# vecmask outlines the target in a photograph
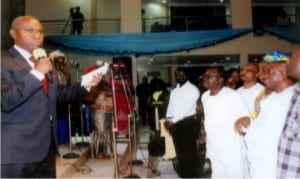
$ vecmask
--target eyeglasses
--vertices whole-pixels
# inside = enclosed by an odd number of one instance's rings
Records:
[[[219,75],[210,75],[206,74],[202,76],[204,77],[202,78],[217,78],[221,76]]]
[[[257,71],[250,69],[242,69],[239,71],[244,72],[257,73]]]

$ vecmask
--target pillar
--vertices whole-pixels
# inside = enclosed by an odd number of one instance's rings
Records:
[[[230,0],[230,4],[232,23],[232,28],[252,28],[252,0]]]
[[[141,0],[129,0],[131,1],[125,0],[120,0],[120,6],[121,28],[121,32],[142,32],[142,23],[141,4]]]

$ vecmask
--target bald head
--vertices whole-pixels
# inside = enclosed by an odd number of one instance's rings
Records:
[[[293,82],[288,78],[287,71],[287,63],[281,62],[274,62],[269,64],[269,71],[268,76],[266,82],[266,86],[272,88],[274,91],[279,92],[281,91],[292,84]]]
[[[17,29],[21,28],[24,23],[30,23],[28,22],[36,23],[40,23],[39,20],[32,16],[21,16],[17,17],[12,21],[11,28],[16,29]]]
[[[9,32],[14,41],[15,45],[16,45],[22,48],[30,53],[36,48],[40,47],[42,45],[44,37],[44,33],[42,24],[39,21],[39,20],[32,16],[21,16],[16,18],[15,18],[12,23],[11,28]]]
[[[257,81],[258,66],[256,64],[252,63],[249,63],[245,65],[241,68],[240,73],[240,77],[243,82],[243,86],[246,88],[249,88],[255,85]]]

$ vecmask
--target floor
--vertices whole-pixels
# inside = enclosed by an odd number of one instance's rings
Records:
[[[131,158],[129,154],[128,142],[120,140],[116,143],[117,153],[117,159],[113,158],[108,159],[92,158],[89,152],[89,146],[81,147],[76,147],[72,149],[75,153],[79,153],[80,157],[73,159],[64,159],[61,157],[59,158],[57,163],[58,171],[58,178],[179,178],[173,168],[172,162],[169,160],[160,160],[157,167],[158,171],[154,172],[151,167],[151,162],[149,162],[149,156],[147,146],[149,139],[150,131],[148,127],[144,127],[139,130],[138,135],[139,142],[135,144],[137,149],[136,155],[132,156],[133,163],[131,162]],[[64,145],[60,147],[62,156],[70,152],[70,146]],[[86,141],[82,137],[81,141]],[[72,139],[73,143],[77,141]],[[134,165],[129,165],[132,163]]]

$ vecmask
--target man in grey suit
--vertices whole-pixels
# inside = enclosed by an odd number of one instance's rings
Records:
[[[57,74],[50,61],[49,58],[43,58],[34,62],[30,61],[34,49],[38,48],[42,45],[44,37],[43,27],[37,19],[31,16],[19,16],[13,22],[9,32],[14,41],[14,46],[7,52],[2,52],[1,63],[1,177],[5,178],[10,177],[19,178],[23,177],[34,178],[56,178],[55,161],[55,156],[57,152],[56,119],[56,100],[63,100],[69,101],[74,100],[79,100],[88,93],[87,89],[96,85],[103,78],[102,74],[95,75],[92,81],[85,86],[75,85],[69,88],[65,88],[58,83]],[[46,74],[52,74],[46,82],[47,86],[47,90],[45,90],[42,81],[46,80]]]

